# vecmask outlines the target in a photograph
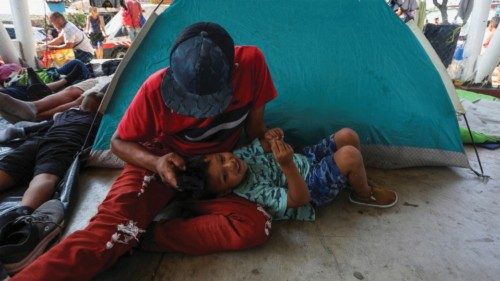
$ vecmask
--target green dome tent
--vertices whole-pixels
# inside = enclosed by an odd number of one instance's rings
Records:
[[[411,30],[395,16],[383,0],[319,0],[309,1],[287,0],[266,1],[214,0],[210,1],[176,0],[164,13],[150,18],[120,65],[107,93],[101,109],[104,114],[94,146],[93,155],[100,159],[105,159],[110,147],[110,139],[126,109],[141,85],[152,73],[169,65],[168,56],[171,44],[184,27],[199,21],[214,21],[225,27],[238,45],[256,45],[263,51],[279,94],[278,98],[266,106],[266,123],[271,127],[276,125],[285,129],[288,142],[299,144],[310,144],[343,127],[351,127],[360,134],[364,156],[368,165],[386,168],[436,165],[469,167],[460,136],[454,108],[442,77],[425,48]]]

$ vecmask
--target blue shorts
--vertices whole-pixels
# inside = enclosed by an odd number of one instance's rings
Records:
[[[305,147],[301,153],[306,156],[310,164],[310,169],[306,179],[306,183],[308,186],[310,193],[311,202],[316,206],[322,206],[331,202],[339,194],[341,190],[347,188],[347,178],[341,174],[340,170],[332,157],[336,150],[336,145],[332,138],[334,137],[329,137],[324,139],[316,145]]]

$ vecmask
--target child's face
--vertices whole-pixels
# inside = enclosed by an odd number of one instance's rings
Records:
[[[224,195],[229,193],[241,183],[247,171],[247,166],[245,162],[237,157],[232,153],[228,152],[216,153],[207,155],[206,160],[208,164],[207,177],[208,188],[213,192],[220,195]]]

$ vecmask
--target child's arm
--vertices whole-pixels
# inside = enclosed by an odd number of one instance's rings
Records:
[[[283,140],[284,136],[284,131],[280,128],[274,128],[267,130],[265,134],[264,133],[264,138],[260,138],[259,140],[263,149],[265,153],[269,153],[272,152],[271,147],[271,143],[275,140]]]
[[[275,158],[278,162],[286,178],[288,183],[287,202],[287,208],[296,208],[304,205],[308,203],[310,199],[309,192],[307,185],[299,172],[298,168],[293,161],[293,151],[292,147],[281,140],[276,140],[271,142],[271,149]]]

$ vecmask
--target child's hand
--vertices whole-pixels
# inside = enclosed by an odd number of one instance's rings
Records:
[[[294,152],[292,147],[288,144],[284,142],[281,140],[276,140],[272,142],[271,143],[271,149],[274,157],[280,165],[283,168],[288,166],[293,165],[293,156]]]
[[[284,133],[282,129],[280,128],[273,128],[266,131],[264,138],[265,136],[266,142],[267,140],[270,144],[271,143],[276,140],[283,140],[284,136]]]

